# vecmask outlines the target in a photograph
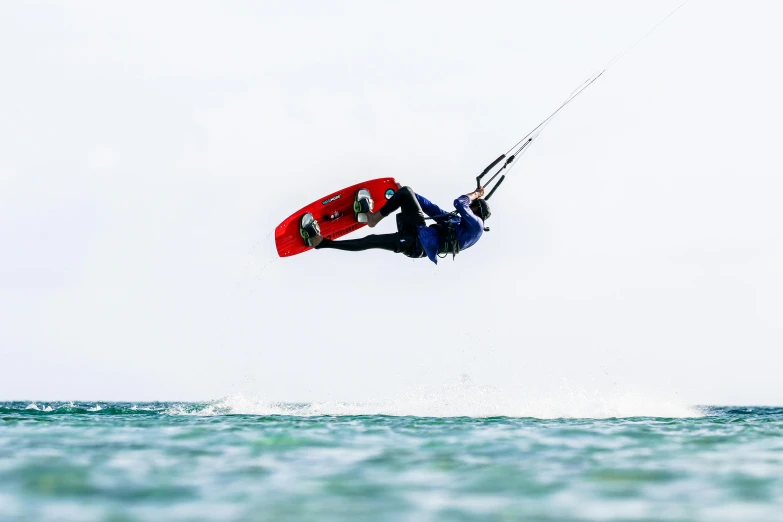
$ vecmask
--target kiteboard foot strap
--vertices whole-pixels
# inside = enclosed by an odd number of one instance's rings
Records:
[[[368,218],[367,214],[373,210],[374,204],[368,189],[361,189],[357,192],[354,204],[354,210],[356,214],[357,221],[360,223],[368,223]]]
[[[320,226],[311,213],[307,213],[300,219],[300,235],[308,246],[313,246],[313,239],[320,235]]]

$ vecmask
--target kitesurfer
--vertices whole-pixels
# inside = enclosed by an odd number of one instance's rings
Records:
[[[403,254],[412,258],[428,257],[431,261],[437,264],[438,254],[454,254],[472,246],[480,239],[485,229],[484,223],[490,216],[490,210],[487,202],[483,198],[484,190],[481,186],[475,191],[461,196],[454,200],[455,212],[447,212],[421,195],[417,194],[408,186],[400,187],[390,199],[376,212],[367,212],[367,222],[369,227],[375,227],[384,218],[400,208],[397,220],[398,232],[390,234],[369,235],[358,239],[334,241],[323,238],[320,234],[318,223],[310,216],[306,223],[304,219],[301,226],[309,237],[309,244],[316,249],[333,249],[349,251],[361,251],[371,249],[381,249]],[[425,215],[434,220],[434,225],[426,226]]]

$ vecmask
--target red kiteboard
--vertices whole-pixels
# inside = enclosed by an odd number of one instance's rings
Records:
[[[357,230],[367,224],[357,222],[353,207],[357,192],[362,189],[368,189],[374,202],[374,210],[378,211],[397,190],[397,185],[394,178],[378,178],[351,186],[323,197],[304,207],[289,217],[275,228],[275,240],[277,251],[280,257],[292,256],[306,251],[312,248],[306,245],[300,234],[299,226],[301,217],[309,211],[319,223],[322,236],[327,239],[333,240]]]

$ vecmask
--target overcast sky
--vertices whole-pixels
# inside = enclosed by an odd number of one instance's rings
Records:
[[[624,58],[557,117],[523,157],[492,201],[491,231],[475,247],[437,265],[384,252],[313,252],[279,260],[274,249],[273,228],[293,211],[329,192],[369,178],[392,176],[445,207],[473,187],[476,174],[549,114],[580,84],[679,5],[681,0],[483,2],[3,2],[0,11],[0,399],[205,400],[235,393],[283,401],[368,400],[470,377],[472,382],[521,394],[634,392],[644,397],[693,404],[783,404],[783,231],[781,160],[783,5],[774,1],[693,0]],[[393,232],[392,218],[375,230]]]

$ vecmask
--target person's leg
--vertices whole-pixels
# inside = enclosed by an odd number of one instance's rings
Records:
[[[368,225],[373,228],[382,219],[400,208],[404,222],[410,229],[414,230],[420,225],[426,225],[425,216],[417,199],[414,192],[409,186],[399,188],[378,212],[368,213]]]
[[[318,249],[328,248],[347,251],[362,251],[372,249],[381,249],[391,251],[396,253],[400,252],[400,237],[398,233],[393,234],[369,235],[359,239],[335,241],[323,239],[314,247]]]

